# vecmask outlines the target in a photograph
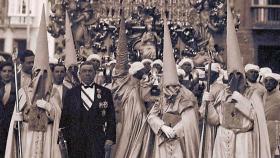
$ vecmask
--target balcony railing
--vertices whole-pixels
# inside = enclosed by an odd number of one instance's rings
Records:
[[[27,17],[23,16],[11,16],[10,19],[10,25],[19,25],[24,26],[28,24],[28,22]]]
[[[253,29],[280,29],[280,5],[253,5],[252,8],[252,12],[253,22],[252,20]]]
[[[29,18],[26,16],[6,16],[2,15],[2,17],[0,14],[0,27],[7,27],[20,28],[24,28],[28,26],[28,25],[33,26],[32,21],[33,23],[34,17],[29,17]]]

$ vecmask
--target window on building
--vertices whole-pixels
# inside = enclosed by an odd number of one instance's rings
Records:
[[[0,51],[4,51],[5,40],[4,39],[0,39]]]
[[[13,46],[17,48],[19,52],[22,51],[26,50],[27,43],[26,39],[14,39],[14,41]]]
[[[280,0],[268,0],[268,4],[271,5],[280,5]]]
[[[280,69],[279,65],[280,61],[280,45],[278,46],[259,46],[258,49],[258,63],[260,67],[270,67],[274,73],[275,72],[280,73]]]
[[[257,5],[265,5],[267,2],[267,0],[252,0],[252,4]]]
[[[268,11],[268,20],[271,21],[280,21],[280,7],[278,8],[269,8]],[[280,0],[268,0],[268,5],[280,5]]]
[[[255,19],[257,23],[264,23],[275,24],[276,21],[278,26],[279,25],[280,17],[280,9],[279,4],[280,6],[280,0],[252,0],[252,4],[254,5],[253,10],[254,15],[254,19]],[[279,5],[277,6],[271,6],[273,5]]]
[[[27,5],[25,0],[22,0],[22,5],[20,7],[22,15],[23,14],[27,14],[26,8],[27,10],[26,6],[27,8],[26,4]]]
[[[27,16],[28,14],[27,8],[28,9],[29,7],[29,15],[31,16],[35,16],[34,10],[36,10],[36,0],[9,0],[8,5],[8,15],[11,16]],[[38,1],[37,2],[38,4]]]
[[[8,5],[8,12],[9,20],[10,24],[15,25],[26,25],[31,23],[33,23],[28,20],[28,17],[33,17],[35,16],[36,4],[38,4],[39,1],[37,0],[9,0]]]
[[[252,0],[252,4],[257,5],[280,5],[280,0]]]

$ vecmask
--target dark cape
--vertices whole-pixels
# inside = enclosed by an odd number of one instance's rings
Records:
[[[0,85],[0,158],[4,157],[6,145],[6,143],[8,135],[9,127],[13,112],[16,98],[15,84],[12,81],[11,83],[11,87],[10,96],[6,104],[4,105],[2,100],[5,92],[5,84],[1,82]]]

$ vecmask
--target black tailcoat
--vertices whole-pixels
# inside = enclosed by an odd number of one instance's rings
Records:
[[[69,157],[72,158],[103,158],[105,154],[104,145],[106,140],[111,140],[115,143],[116,135],[115,110],[112,99],[111,91],[108,89],[99,85],[95,84],[95,98],[91,107],[88,112],[82,103],[81,94],[81,86],[76,87],[68,90],[64,100],[64,102],[60,124],[60,128],[63,128],[63,133],[65,138],[67,142]],[[102,103],[107,103],[108,106],[106,108],[102,107]],[[108,125],[104,128],[106,123]]]
[[[62,93],[62,102],[63,104],[68,90],[71,90],[63,84]]]

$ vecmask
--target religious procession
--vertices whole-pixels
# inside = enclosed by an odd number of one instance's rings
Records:
[[[235,9],[236,1],[228,0],[174,0],[135,0],[105,1],[73,0],[52,0],[42,5],[35,50],[14,48],[12,53],[0,53],[0,158],[280,158],[280,84],[279,64],[270,66],[260,66],[254,62],[245,62],[243,49],[244,43],[240,42],[239,32],[243,21]],[[50,57],[48,36],[55,38],[57,42],[54,56]],[[106,2],[112,7],[102,12]],[[47,6],[51,6],[51,15],[47,17],[49,11]],[[280,42],[279,36],[275,40]],[[266,59],[267,64],[271,60]]]

